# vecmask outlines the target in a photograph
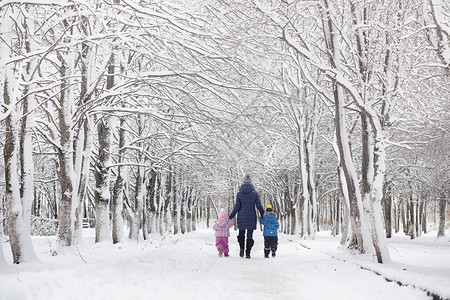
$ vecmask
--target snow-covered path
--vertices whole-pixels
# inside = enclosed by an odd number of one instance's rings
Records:
[[[52,241],[45,238],[35,239],[35,245],[42,264],[12,266],[7,270],[0,270],[0,300],[53,299],[128,300],[159,299],[385,299],[430,299],[424,292],[410,287],[401,287],[355,265],[334,259],[318,251],[305,249],[298,242],[290,241],[288,237],[281,235],[277,257],[267,259],[263,258],[263,239],[259,231],[255,232],[255,245],[251,259],[239,258],[235,231],[230,238],[231,257],[218,257],[214,244],[213,230],[199,229],[198,231],[177,237],[151,240],[153,242],[129,243],[118,246],[93,244],[92,237],[86,237],[84,245],[80,246],[81,257],[76,248],[67,250],[64,255],[50,256],[49,251]],[[4,244],[5,255],[9,253]]]

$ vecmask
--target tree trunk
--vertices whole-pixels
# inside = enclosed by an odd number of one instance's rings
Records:
[[[342,167],[338,165],[339,175],[339,179],[340,187],[343,197],[343,213],[342,234],[340,244],[345,247],[353,238],[353,233],[350,237],[349,232],[356,232],[356,222],[351,218],[350,211],[350,201],[348,193],[345,175]]]
[[[341,88],[335,84],[334,92],[335,98],[335,122],[337,142],[339,150],[340,160],[345,180],[346,186],[342,188],[346,189],[345,193],[348,195],[350,207],[350,216],[352,224],[352,236],[351,240],[352,246],[363,252],[365,246],[363,236],[364,236],[361,231],[363,227],[361,223],[362,217],[360,212],[357,188],[358,184],[355,177],[355,171],[352,172],[351,154],[347,138],[347,132],[345,128],[345,114],[343,108],[342,97],[343,97]]]
[[[32,80],[30,73],[32,61],[23,64],[17,63],[6,64],[6,60],[10,58],[10,50],[15,49],[19,51],[30,52],[30,40],[28,36],[21,37],[25,43],[25,49],[16,49],[23,46],[15,44],[12,36],[13,20],[17,21],[16,25],[27,27],[26,20],[19,20],[11,14],[11,9],[7,9],[3,16],[0,32],[2,39],[0,46],[0,81],[1,93],[3,112],[5,117],[4,124],[5,136],[3,152],[5,177],[5,198],[7,213],[9,238],[14,264],[38,260],[33,248],[30,231],[30,219],[33,196],[33,164],[31,134],[34,121],[34,95],[28,95],[28,87],[21,89],[20,82],[28,82]],[[0,265],[5,263],[2,249],[0,253]],[[0,235],[0,240],[3,236],[3,225],[2,223]],[[33,28],[26,29],[24,33],[32,32]],[[3,213],[0,219],[3,222]]]
[[[339,159],[345,178],[346,187],[350,206],[350,213],[352,224],[352,245],[360,251],[364,252],[371,247],[370,233],[368,232],[369,226],[365,218],[359,185],[356,175],[356,170],[354,165],[348,137],[348,132],[346,126],[346,114],[344,108],[345,100],[343,87],[334,80],[333,81],[334,113],[334,120],[339,157]],[[324,33],[326,38],[327,46],[331,53],[330,62],[338,72],[341,70],[341,45],[338,37],[339,33],[338,29],[331,19],[330,13],[328,11],[323,21],[324,25]],[[324,2],[326,10],[330,7],[327,0]]]
[[[419,215],[420,222],[421,232],[426,233],[427,233],[427,207],[426,209],[427,204],[427,200],[425,197],[420,203],[420,217]]]
[[[427,234],[427,201],[423,201],[422,204],[421,215],[422,229],[423,233]]]
[[[110,211],[110,172],[109,168],[110,158],[111,135],[110,121],[108,116],[102,116],[98,121],[97,130],[99,154],[95,166],[95,176],[96,187],[94,195],[95,199],[96,217],[96,235],[95,242],[101,242],[110,238],[110,219],[109,215]],[[106,81],[106,89],[111,90],[115,83],[115,59],[114,54],[111,54],[108,63]]]
[[[0,191],[0,245],[3,245],[4,237],[4,228],[3,224],[4,220],[4,208],[3,210],[4,204],[4,198],[3,191]],[[0,248],[0,269],[5,270],[7,266],[7,262],[5,257],[4,254],[3,246],[1,247]]]
[[[387,184],[385,184],[384,201],[383,199],[384,205],[385,227],[386,227],[386,237],[391,239],[392,235],[392,194],[388,191]]]
[[[117,177],[113,188],[113,194],[111,200],[112,229],[112,234],[113,244],[115,244],[123,241],[123,213],[124,181],[122,168],[126,168],[121,166],[123,162],[123,158],[125,142],[125,133],[124,124],[125,122],[123,118],[120,118],[119,124],[118,159]]]
[[[4,217],[5,213],[4,212],[4,208],[3,208],[5,204],[4,200],[5,198],[3,194],[4,190],[0,190],[0,240],[3,236],[4,238]],[[2,249],[3,251],[3,248]]]
[[[383,230],[383,226],[381,202],[383,198],[384,179],[385,169],[385,157],[384,130],[383,126],[380,122],[378,113],[374,113],[372,106],[367,106],[367,99],[371,97],[364,87],[361,87],[358,92],[361,99],[359,103],[362,129],[362,166],[361,170],[362,174],[362,202],[364,210],[369,212],[368,217],[370,220],[372,244],[377,257],[378,263],[389,262],[390,258],[388,247]],[[361,81],[361,85],[369,86],[369,71],[368,64],[369,42],[367,30],[368,26],[368,6],[362,3],[349,1],[353,17],[353,23],[355,27],[356,47],[358,52],[359,74]],[[387,104],[384,98],[383,108]],[[383,116],[386,113],[382,111]]]
[[[400,207],[401,203],[400,202],[396,203],[394,196],[393,194],[392,196],[394,204],[394,219],[395,223],[394,227],[395,229],[395,233],[398,233],[400,230],[401,211]]]
[[[446,212],[447,206],[446,196],[444,192],[442,192],[439,199],[439,226],[437,235],[438,237],[446,235],[445,234]]]
[[[109,239],[110,226],[109,221],[109,203],[110,199],[109,184],[109,169],[108,167],[110,155],[110,126],[107,117],[104,117],[98,121],[97,129],[99,145],[99,152],[95,167],[95,180],[96,186],[94,194],[95,199],[96,221],[96,233],[95,242],[102,242]]]
[[[31,230],[30,226],[31,218],[31,212],[34,196],[34,169],[33,154],[32,135],[34,124],[35,107],[33,95],[29,95],[22,100],[23,105],[21,121],[22,122],[20,138],[20,164],[21,168],[20,173],[20,180],[21,184],[20,193],[22,209],[21,223],[22,221],[23,230],[21,240],[25,249],[24,252],[29,260],[37,260],[33,247],[31,239]],[[31,63],[27,63],[26,73],[28,78],[29,76]],[[23,92],[25,95],[29,92],[27,88]],[[26,51],[30,51],[29,46]]]
[[[423,202],[421,198],[419,198],[416,205],[415,210],[415,219],[416,217],[415,223],[416,227],[415,225],[416,235],[417,237],[421,236],[421,217],[420,219],[421,213],[420,214],[421,207]]]
[[[79,174],[79,178],[77,186],[77,194],[78,202],[75,209],[75,226],[74,239],[79,240],[82,236],[82,226],[86,200],[86,196],[91,160],[91,150],[93,142],[92,130],[90,122],[91,122],[89,114],[87,114],[81,124],[78,133],[75,154],[76,174]],[[82,43],[80,49],[79,48],[81,55],[79,56],[81,79],[79,99],[80,105],[84,105],[88,102],[90,97],[87,93],[89,85],[89,73],[90,68],[95,66],[89,66],[88,61],[89,55],[91,50],[87,43]],[[86,25],[83,21],[80,25],[86,31]]]
[[[134,206],[133,205],[129,211],[130,225],[129,238],[133,241],[138,242],[141,222],[143,209],[143,204],[145,196],[145,188],[144,190],[145,182],[145,178],[143,174],[143,168],[139,166],[137,168],[135,183]],[[139,159],[137,163],[142,164],[141,159]]]
[[[302,186],[301,187],[302,195],[301,199],[302,205],[303,210],[302,211],[303,220],[301,234],[302,232],[302,237],[308,236],[309,237],[311,233],[311,225],[310,202],[310,196],[308,187],[308,183],[307,164],[305,154],[305,140],[304,135],[303,122],[300,122],[298,130],[299,137],[298,138],[299,145],[298,148],[298,155],[300,170],[300,178]]]
[[[317,196],[316,192],[315,175],[315,159],[317,127],[317,118],[313,117],[306,113],[306,118],[308,121],[307,134],[305,134],[306,141],[305,142],[305,157],[306,161],[307,181],[307,185],[309,197],[310,214],[311,226],[310,238],[315,240],[317,228],[317,219],[318,215],[317,208]],[[314,108],[316,105],[314,100],[314,102]]]
[[[172,167],[169,167],[169,172],[166,177],[165,195],[163,211],[164,223],[165,229],[163,235],[167,231],[172,232],[172,228],[171,224],[172,222],[170,212],[169,213],[170,205],[173,200],[173,178]]]
[[[193,204],[193,198],[194,196],[192,192],[191,192],[188,199],[187,206],[186,220],[187,224],[187,232],[191,232],[192,230],[192,213],[193,207],[192,202]]]
[[[210,223],[211,215],[211,208],[209,202],[206,207],[206,216],[207,228],[210,228],[211,227]]]
[[[333,222],[333,236],[339,235],[340,231],[340,211],[341,209],[340,204],[340,200],[337,198],[332,198],[331,201],[332,201],[334,206],[333,209],[333,214],[332,218]]]
[[[405,210],[405,205],[404,197],[403,195],[400,195],[400,212],[402,224],[402,228],[404,233],[408,235],[408,230],[407,217],[408,211],[407,207]]]
[[[86,194],[87,190],[91,159],[92,137],[90,125],[90,117],[86,117],[83,123],[81,131],[83,137],[78,138],[83,142],[83,145],[78,144],[77,147],[82,147],[82,151],[76,151],[77,153],[76,158],[79,162],[79,168],[77,168],[76,173],[79,174],[78,189],[78,203],[75,210],[75,229],[74,238],[78,239],[82,237],[82,226],[84,214],[86,198]]]
[[[162,173],[163,172],[158,172],[156,182],[157,182],[155,194],[155,199],[156,213],[155,218],[156,220],[155,225],[156,233],[157,231],[160,235],[164,235],[164,228],[162,220],[163,219],[162,215],[163,205],[164,204],[163,199],[164,186],[163,183],[164,177]]]
[[[196,194],[193,200],[192,217],[192,231],[196,231],[197,222],[198,214],[198,206],[199,198]]]
[[[177,181],[177,176],[179,176],[178,172],[173,175],[173,181],[172,186],[173,184],[172,192],[173,196],[172,203],[172,212],[173,230],[173,234],[179,234],[180,230],[180,205],[179,201],[180,198],[178,194]]]
[[[186,233],[187,228],[186,227],[186,206],[189,190],[189,188],[185,187],[184,186],[181,202],[180,212],[181,216],[180,229],[182,234]],[[207,228],[209,228],[209,224],[208,224],[207,225]],[[208,220],[207,218],[207,224],[208,223]]]
[[[416,233],[415,228],[416,230],[415,223],[415,215],[414,217],[415,208],[412,194],[410,195],[409,208],[409,220],[408,224],[409,230],[409,234],[412,240],[416,238]]]
[[[147,213],[148,219],[147,223],[148,231],[149,233],[153,233],[157,232],[156,229],[156,223],[157,207],[155,203],[156,201],[155,197],[157,188],[157,175],[156,171],[152,168],[150,171],[150,176],[147,187],[147,205],[146,205],[148,210]]]
[[[74,212],[73,207],[77,200],[77,196],[75,192],[75,172],[74,168],[73,143],[72,116],[71,108],[73,101],[73,89],[70,78],[73,68],[73,63],[72,56],[68,54],[67,63],[60,55],[61,64],[60,69],[61,77],[66,79],[62,80],[60,92],[60,107],[58,111],[60,138],[60,148],[58,149],[59,169],[59,175],[61,186],[61,195],[59,219],[59,224],[58,239],[60,244],[64,246],[70,246],[72,243],[74,227]]]
[[[31,203],[29,209],[22,204],[21,189],[19,177],[19,162],[20,140],[18,135],[19,131],[19,125],[17,108],[10,98],[11,92],[9,85],[9,81],[5,79],[3,93],[5,106],[5,110],[12,109],[5,121],[5,145],[3,150],[5,171],[5,187],[8,227],[8,232],[13,259],[14,264],[32,261],[37,259],[32,246],[30,231],[30,217],[28,212],[31,208]],[[13,76],[8,78],[14,78]]]

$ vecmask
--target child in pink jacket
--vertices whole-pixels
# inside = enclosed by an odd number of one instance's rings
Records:
[[[234,218],[230,220],[228,219],[228,215],[222,207],[219,212],[219,218],[215,222],[213,228],[215,232],[216,240],[216,246],[220,257],[224,256],[227,257],[229,256],[228,238],[230,235],[229,229],[234,226]]]

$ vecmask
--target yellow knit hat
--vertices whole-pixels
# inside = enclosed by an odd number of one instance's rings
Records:
[[[272,205],[270,203],[269,206],[268,204],[266,208],[272,208]]]

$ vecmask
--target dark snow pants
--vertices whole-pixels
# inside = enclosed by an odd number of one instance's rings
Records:
[[[264,236],[264,253],[267,258],[271,250],[273,254],[277,251],[278,237],[276,236]]]

